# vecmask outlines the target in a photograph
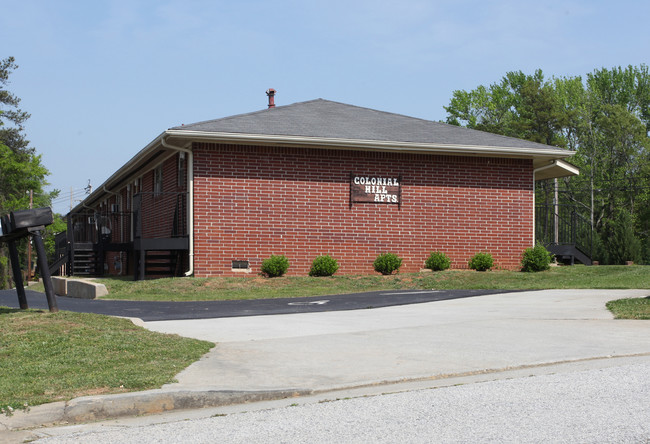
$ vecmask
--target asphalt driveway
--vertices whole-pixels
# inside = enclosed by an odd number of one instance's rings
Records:
[[[251,316],[355,310],[404,305],[508,293],[503,290],[387,290],[361,293],[321,296],[313,297],[222,301],[198,301],[178,302],[110,300],[106,299],[90,300],[56,296],[57,303],[60,310],[137,318],[147,321],[206,319]],[[35,309],[48,309],[44,293],[26,290],[26,294],[29,307]],[[19,308],[16,290],[1,290],[0,295],[0,306]]]

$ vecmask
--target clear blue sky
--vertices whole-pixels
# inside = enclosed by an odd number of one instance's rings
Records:
[[[540,67],[547,77],[583,75],[597,68],[648,64],[650,56],[650,2],[618,0],[508,1],[332,0],[326,1],[114,0],[24,0],[3,2],[0,18],[0,58],[15,56],[19,69],[12,75],[9,89],[22,99],[21,107],[32,115],[26,126],[27,135],[51,173],[48,182],[62,193],[53,210],[67,213],[71,187],[80,199],[89,178],[95,188],[168,127],[259,110],[266,107],[266,89],[277,89],[276,104],[281,105],[321,98],[433,120],[442,120],[453,91],[496,82],[508,71],[519,70],[529,73]]]

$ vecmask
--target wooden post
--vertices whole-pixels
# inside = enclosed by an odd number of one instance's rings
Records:
[[[31,231],[37,254],[39,267],[44,286],[49,309],[50,312],[58,312],[59,310],[54,292],[45,249],[40,230]]]
[[[31,280],[32,276],[32,251],[30,239],[28,237],[27,244],[27,275],[26,279],[28,283]],[[30,198],[29,205],[29,206],[30,211],[33,207],[33,190],[30,190],[29,193]]]
[[[140,259],[139,264],[139,275],[138,280],[145,280],[146,257],[146,251],[143,247],[139,252]]]
[[[15,284],[19,302],[20,309],[28,309],[28,305],[27,301],[20,267],[20,263],[17,248],[14,240],[8,242],[10,257],[11,265]]]
[[[554,244],[559,246],[559,189],[558,180],[556,177],[554,180],[554,239]]]
[[[74,275],[74,246],[75,242],[74,237],[74,226],[72,220],[73,217],[70,215],[67,219],[67,232],[66,230],[67,248],[68,260],[66,268],[66,274],[68,277]]]

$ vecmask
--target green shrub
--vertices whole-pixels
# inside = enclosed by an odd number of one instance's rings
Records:
[[[396,255],[391,253],[386,253],[378,256],[373,264],[375,271],[379,272],[384,275],[389,275],[393,273],[393,271],[398,271],[402,263],[402,259]]]
[[[337,261],[333,258],[328,255],[322,255],[315,258],[310,269],[309,276],[331,276],[337,271],[339,267]]]
[[[451,265],[451,261],[448,256],[441,252],[435,251],[437,252],[432,252],[428,258],[425,263],[425,267],[434,271],[440,271],[448,269]]]
[[[537,272],[547,270],[550,268],[550,264],[553,258],[553,254],[548,251],[542,244],[538,244],[534,247],[527,248],[522,255],[521,267],[522,267],[521,271],[526,272]]]
[[[288,270],[289,266],[289,260],[283,255],[276,256],[272,255],[267,259],[262,262],[261,268],[261,272],[268,277],[278,277],[283,275]]]
[[[479,252],[472,257],[468,264],[470,269],[473,269],[477,271],[485,271],[491,269],[493,265],[493,259],[491,255],[487,252],[483,253]]]
[[[635,232],[634,221],[631,214],[626,209],[618,209],[612,219],[605,219],[600,234],[602,244],[604,251],[601,259],[605,264],[612,265],[623,265],[628,261],[640,262],[642,254],[642,244]]]

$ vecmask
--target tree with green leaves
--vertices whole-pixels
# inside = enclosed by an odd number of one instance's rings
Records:
[[[471,91],[455,91],[446,110],[448,123],[566,148],[576,152],[571,161],[582,170],[580,176],[561,179],[561,203],[573,204],[589,221],[593,216],[593,226],[603,248],[614,248],[606,238],[614,233],[613,226],[623,223],[630,223],[633,236],[647,245],[644,261],[650,262],[650,116],[650,75],[646,65],[597,70],[582,77],[555,78],[545,79],[541,69],[529,76],[520,71],[507,73],[500,81],[486,87],[482,85]],[[537,202],[550,204],[554,183],[542,181],[538,183]],[[600,260],[607,262],[621,262],[620,256],[599,248]],[[622,209],[629,215],[629,220],[620,215]],[[630,239],[627,231],[624,239]]]
[[[4,215],[13,210],[29,208],[30,198],[29,192],[33,192],[34,200],[34,207],[49,206],[53,198],[57,195],[58,191],[47,193],[43,189],[47,184],[45,179],[49,172],[43,165],[41,157],[29,143],[24,134],[24,123],[31,116],[19,108],[20,99],[7,90],[11,73],[18,68],[13,57],[9,57],[0,61],[0,215]],[[0,244],[0,288],[6,288],[8,284],[8,277],[9,273],[6,247]]]
[[[29,143],[24,136],[24,123],[31,116],[19,108],[20,99],[6,89],[11,73],[18,68],[13,57],[9,57],[0,61],[0,104],[2,107],[0,110],[0,140],[17,154],[25,155],[26,156],[34,153],[34,149],[29,147]]]

